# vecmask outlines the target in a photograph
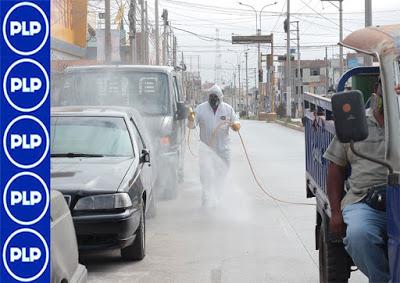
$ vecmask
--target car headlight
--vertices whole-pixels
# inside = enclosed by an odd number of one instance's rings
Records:
[[[73,210],[79,211],[86,210],[103,210],[123,208],[132,207],[132,202],[130,196],[126,193],[116,193],[118,194],[113,194],[97,195],[84,197],[78,200]]]

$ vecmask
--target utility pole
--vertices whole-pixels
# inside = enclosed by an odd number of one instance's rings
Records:
[[[197,72],[199,78],[200,76],[200,55],[197,55]]]
[[[162,48],[163,60],[163,65],[168,65],[168,10],[164,9],[162,15],[164,27],[163,36]]]
[[[258,91],[256,94],[257,86],[257,68],[254,68],[254,88],[255,92],[254,93],[253,104],[252,108],[254,112],[256,112],[258,105],[256,105],[256,100],[258,93]]]
[[[245,54],[245,58],[246,62],[245,60],[246,68],[246,116],[248,119],[249,115],[249,109],[248,92],[248,53],[246,50]]]
[[[111,25],[110,20],[111,22],[110,5],[110,0],[105,0],[105,46],[105,62],[107,63],[111,63]]]
[[[365,27],[372,26],[372,5],[371,0],[365,0]],[[373,65],[372,56],[365,56],[366,60],[365,65],[367,66],[371,66]]]
[[[340,31],[339,41],[342,42],[343,38],[343,10],[342,6],[343,0],[340,0],[339,3],[339,13]],[[341,44],[339,47],[340,53],[339,51],[340,61],[340,68],[341,76],[344,72],[344,68],[343,55],[343,47]]]
[[[175,35],[173,37],[173,67],[176,67],[177,65],[177,39]],[[192,69],[192,66],[191,67]]]
[[[238,64],[238,79],[239,93],[238,98],[239,96],[239,104],[242,105],[244,105],[240,102],[242,102],[241,91],[241,78],[240,74],[241,76],[240,69],[240,64]],[[243,106],[242,109],[240,110],[243,110]]]
[[[301,88],[302,83],[301,70],[300,48],[299,28],[299,21],[296,21],[297,27],[296,29],[297,33],[297,87],[298,109],[298,114],[300,114],[300,108],[302,114],[304,110],[302,100],[303,102]]]
[[[148,3],[149,2],[145,1],[145,64],[148,65],[149,63],[149,39],[150,35],[149,33],[148,16]]]
[[[160,65],[160,50],[159,33],[159,1],[157,0],[155,0],[155,32],[156,50],[156,65]]]
[[[258,43],[258,83],[259,97],[258,112],[259,116],[261,112],[264,112],[264,103],[263,84],[263,77],[262,62],[260,46],[260,43]],[[257,35],[259,36],[261,35],[261,31],[259,28],[257,31]]]
[[[287,0],[287,20],[286,18],[288,28],[287,29],[287,40],[286,44],[287,49],[286,53],[286,79],[285,77],[286,91],[287,115],[290,119],[291,115],[291,67],[290,40],[290,0]]]
[[[325,65],[326,63],[325,71],[326,69],[325,74],[325,93],[328,93],[329,85],[329,70],[328,66],[329,68],[328,57],[328,48],[326,45],[325,50]]]
[[[372,5],[371,0],[365,0],[365,27],[372,26]]]
[[[236,74],[234,71],[233,75],[234,87],[234,101],[233,106],[236,113],[237,106],[236,105]]]
[[[129,27],[130,31],[129,32],[129,36],[131,52],[131,62],[132,64],[136,64],[136,0],[130,0],[130,6],[128,14],[129,23]]]
[[[139,58],[140,64],[144,64],[145,60],[145,20],[145,13],[144,4],[144,0],[140,0],[141,12],[141,32],[140,49]]]
[[[271,113],[273,117],[274,120],[275,118],[275,84],[274,65],[274,47],[273,34],[270,35],[272,35],[271,44],[271,54],[270,69],[271,87]]]

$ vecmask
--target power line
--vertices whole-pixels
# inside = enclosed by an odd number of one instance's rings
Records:
[[[216,41],[231,42],[231,40],[223,39],[219,39],[212,37],[201,35],[184,29],[178,28],[174,26],[171,25],[171,28],[174,29],[182,31],[193,35],[197,37],[202,40],[209,41]]]
[[[317,14],[323,18],[339,27],[340,27],[340,25],[334,21],[328,18],[317,11],[307,3],[304,2],[304,0],[300,0],[300,1],[313,11]],[[351,32],[353,31],[345,28],[347,31]]]

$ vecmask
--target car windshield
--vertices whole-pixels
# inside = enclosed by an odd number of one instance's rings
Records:
[[[168,77],[165,73],[149,72],[123,71],[109,72],[97,70],[91,71],[77,72],[66,74],[62,80],[57,84],[54,90],[53,101],[53,106],[70,106],[91,105],[95,106],[99,105],[114,106],[132,106],[144,114],[159,115],[168,114],[169,106],[168,91]]]
[[[133,149],[129,133],[125,122],[123,118],[113,117],[66,117],[51,117],[51,153],[52,157],[100,157],[104,156],[111,157],[128,157],[133,156]]]

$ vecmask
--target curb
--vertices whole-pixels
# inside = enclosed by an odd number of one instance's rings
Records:
[[[284,126],[288,128],[302,132],[304,132],[304,128],[303,126],[299,126],[295,124],[289,123],[291,122],[285,122],[280,120],[276,120],[273,122],[282,126]]]

